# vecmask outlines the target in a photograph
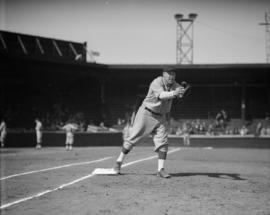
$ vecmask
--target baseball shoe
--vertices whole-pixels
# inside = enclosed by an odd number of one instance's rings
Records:
[[[121,174],[121,170],[122,162],[119,162],[117,161],[113,169],[114,169],[115,173],[117,174]]]
[[[157,174],[158,177],[165,178],[169,178],[172,176],[170,175],[169,174],[165,172],[164,168],[162,168]]]

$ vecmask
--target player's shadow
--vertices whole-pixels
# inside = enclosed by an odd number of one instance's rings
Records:
[[[234,173],[208,173],[196,172],[192,172],[190,173],[170,173],[171,177],[182,177],[199,176],[206,176],[216,178],[224,179],[241,180],[247,180],[243,178],[238,174]]]

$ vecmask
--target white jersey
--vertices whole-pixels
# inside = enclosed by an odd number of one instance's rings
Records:
[[[43,127],[41,122],[39,121],[37,121],[36,124],[35,130],[37,131],[41,131]]]
[[[175,89],[181,86],[179,84],[175,82],[172,86],[169,87],[166,85],[162,76],[160,76],[155,79],[154,79],[150,85],[147,96],[146,97],[143,102],[143,105],[151,110],[156,113],[163,114],[169,113],[171,109],[172,101],[174,99],[167,100],[163,100],[159,99],[160,92],[169,91],[177,90]]]
[[[1,122],[0,127],[1,135],[3,135],[7,133],[7,127],[5,122]]]
[[[36,137],[37,139],[36,140],[38,144],[41,144],[42,142],[42,131],[43,127],[41,121],[37,120],[36,123],[36,128],[35,126],[36,133]]]
[[[73,134],[77,128],[76,126],[70,123],[69,123],[62,127],[63,129],[64,130],[65,130],[67,134],[73,135]]]
[[[63,127],[63,128],[66,132],[66,144],[70,144],[72,145],[74,141],[74,133],[77,128],[74,124],[69,123],[64,126]]]
[[[0,143],[1,141],[2,145],[5,140],[7,132],[7,127],[5,122],[3,122],[5,121],[1,122],[0,127],[0,133],[1,131],[0,136]]]

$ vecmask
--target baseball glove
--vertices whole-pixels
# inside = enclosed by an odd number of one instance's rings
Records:
[[[191,85],[184,81],[183,82],[182,80],[181,85],[184,89],[184,94],[183,92],[182,98],[183,98],[190,94],[191,90]]]

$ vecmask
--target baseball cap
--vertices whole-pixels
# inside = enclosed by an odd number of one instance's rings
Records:
[[[168,67],[164,68],[163,72],[172,73],[172,72],[175,73],[176,71],[174,67]]]

